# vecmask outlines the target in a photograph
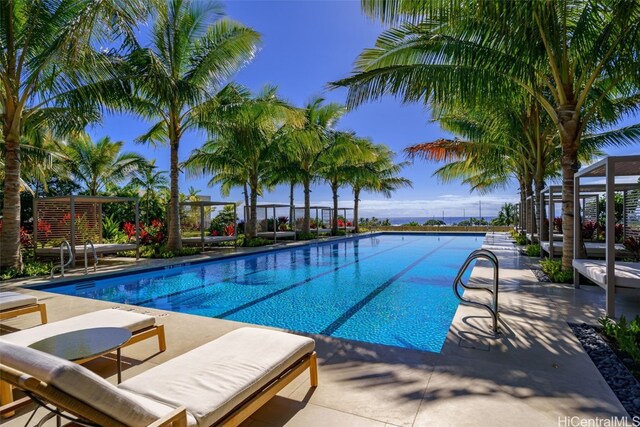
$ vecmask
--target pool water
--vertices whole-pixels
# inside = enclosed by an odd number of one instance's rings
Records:
[[[452,290],[453,279],[468,254],[481,246],[484,235],[382,234],[330,243],[322,243],[214,261],[57,286],[46,285],[43,290],[56,293],[263,325],[296,331],[434,352],[440,352],[458,304]]]

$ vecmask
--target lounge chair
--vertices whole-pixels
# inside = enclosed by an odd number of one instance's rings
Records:
[[[86,329],[104,327],[120,327],[129,329],[132,334],[131,338],[121,347],[125,347],[149,338],[157,337],[160,352],[166,351],[166,342],[164,330],[164,325],[155,324],[155,317],[143,314],[128,311],[112,309],[105,309],[38,326],[4,335],[0,337],[4,342],[23,346],[27,346],[50,337],[81,329]],[[0,406],[12,402],[12,394],[5,384],[0,384]],[[79,363],[89,361],[85,360]]]
[[[0,320],[11,318],[30,313],[39,312],[41,319],[41,323],[46,324],[47,320],[46,304],[38,302],[38,298],[34,296],[20,293],[7,291],[8,292],[0,292]]]
[[[83,420],[107,426],[206,426],[213,425],[236,426],[245,420],[295,378],[309,368],[312,387],[317,386],[317,360],[312,339],[274,330],[251,328],[241,328],[142,373],[116,386],[81,366],[30,348],[0,341],[0,372],[5,380],[49,403]]]

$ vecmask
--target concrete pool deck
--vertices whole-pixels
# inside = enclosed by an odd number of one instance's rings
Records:
[[[495,252],[500,260],[500,305],[502,334],[495,338],[491,332],[489,315],[481,310],[464,306],[458,308],[442,351],[436,354],[319,336],[315,336],[319,360],[319,387],[310,390],[307,376],[303,374],[242,425],[251,427],[294,426],[466,426],[494,426],[507,425],[558,426],[565,417],[588,419],[628,416],[625,411],[570,330],[567,322],[595,322],[604,312],[604,293],[600,288],[587,286],[577,290],[569,286],[538,282],[529,268],[529,260],[521,255],[505,233],[486,235],[484,247]],[[116,307],[155,315],[166,328],[168,350],[157,354],[157,343],[152,339],[124,349],[124,380],[246,324],[184,314],[27,290],[47,303],[50,322],[103,308]],[[113,359],[100,358],[85,365],[114,382],[116,373]],[[32,326],[37,322],[37,315],[28,315],[2,322],[3,331]],[[473,269],[472,280],[477,283],[489,283],[492,271],[488,264],[480,263]],[[620,309],[629,314],[640,313],[640,303],[637,298],[617,302]],[[27,412],[2,422],[8,427],[25,425]]]

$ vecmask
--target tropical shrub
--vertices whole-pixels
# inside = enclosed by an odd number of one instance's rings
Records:
[[[298,232],[296,236],[296,239],[299,240],[311,240],[316,238],[317,237],[317,233],[309,232],[311,233]]]
[[[562,267],[562,261],[554,259],[545,259],[540,261],[541,267],[543,272],[555,283],[568,283],[572,282],[573,278],[573,270],[564,270]]]
[[[528,256],[533,257],[539,257],[541,253],[541,248],[539,244],[531,244],[526,246],[526,252]]]
[[[21,272],[14,268],[7,269],[4,273],[0,275],[0,280],[7,280],[15,278],[26,277],[44,276],[49,274],[53,265],[51,262],[42,262],[31,260],[23,260],[23,269]]]
[[[599,319],[599,322],[602,326],[602,333],[609,339],[614,342],[618,349],[630,357],[634,361],[636,368],[634,373],[637,375],[640,368],[640,316],[636,316],[635,319],[628,323],[625,317],[621,316],[619,321],[615,322],[606,317]]]
[[[477,219],[479,218],[477,218],[472,217],[467,220],[464,220],[456,224],[458,226],[479,226],[488,225],[488,222],[483,218]]]
[[[631,236],[624,240],[623,244],[626,250],[630,252],[634,258],[636,262],[640,262],[640,240],[637,240],[635,237]]]
[[[257,247],[264,246],[268,245],[272,243],[271,240],[260,238],[255,238],[251,239],[244,239],[243,241],[243,245],[241,246],[248,247]]]
[[[596,230],[598,223],[597,223],[593,221],[585,221],[582,225],[581,229],[582,237],[583,239],[587,239],[588,240],[593,238],[595,230]]]
[[[233,206],[225,206],[223,210],[218,213],[211,221],[209,228],[209,234],[215,236],[234,236],[234,225],[236,221],[234,214]]]
[[[563,222],[561,217],[555,217],[553,223],[554,221],[554,227],[555,233],[563,234],[562,233],[562,226]]]
[[[426,226],[437,226],[446,225],[444,221],[437,219],[432,219],[425,221],[423,225]]]
[[[109,241],[118,241],[120,236],[124,234],[120,230],[120,226],[119,222],[115,219],[113,215],[109,215],[104,217],[102,223],[103,234],[103,238]]]
[[[415,221],[411,221],[411,222],[404,224],[403,225],[403,226],[407,226],[414,227],[420,226],[420,224],[419,223]]]
[[[527,237],[524,235],[519,233],[518,232],[514,238],[516,244],[520,246],[526,245],[528,242]]]

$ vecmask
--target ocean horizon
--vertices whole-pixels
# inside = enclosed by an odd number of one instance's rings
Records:
[[[443,220],[446,225],[452,225],[471,218],[476,218],[478,217],[468,216],[464,217],[460,216],[444,217],[440,217],[415,216],[411,217],[382,217],[378,218],[382,221],[388,218],[392,225],[397,226],[406,224],[412,222],[417,222],[421,225],[427,221],[432,219]],[[482,216],[488,223],[496,216]]]

